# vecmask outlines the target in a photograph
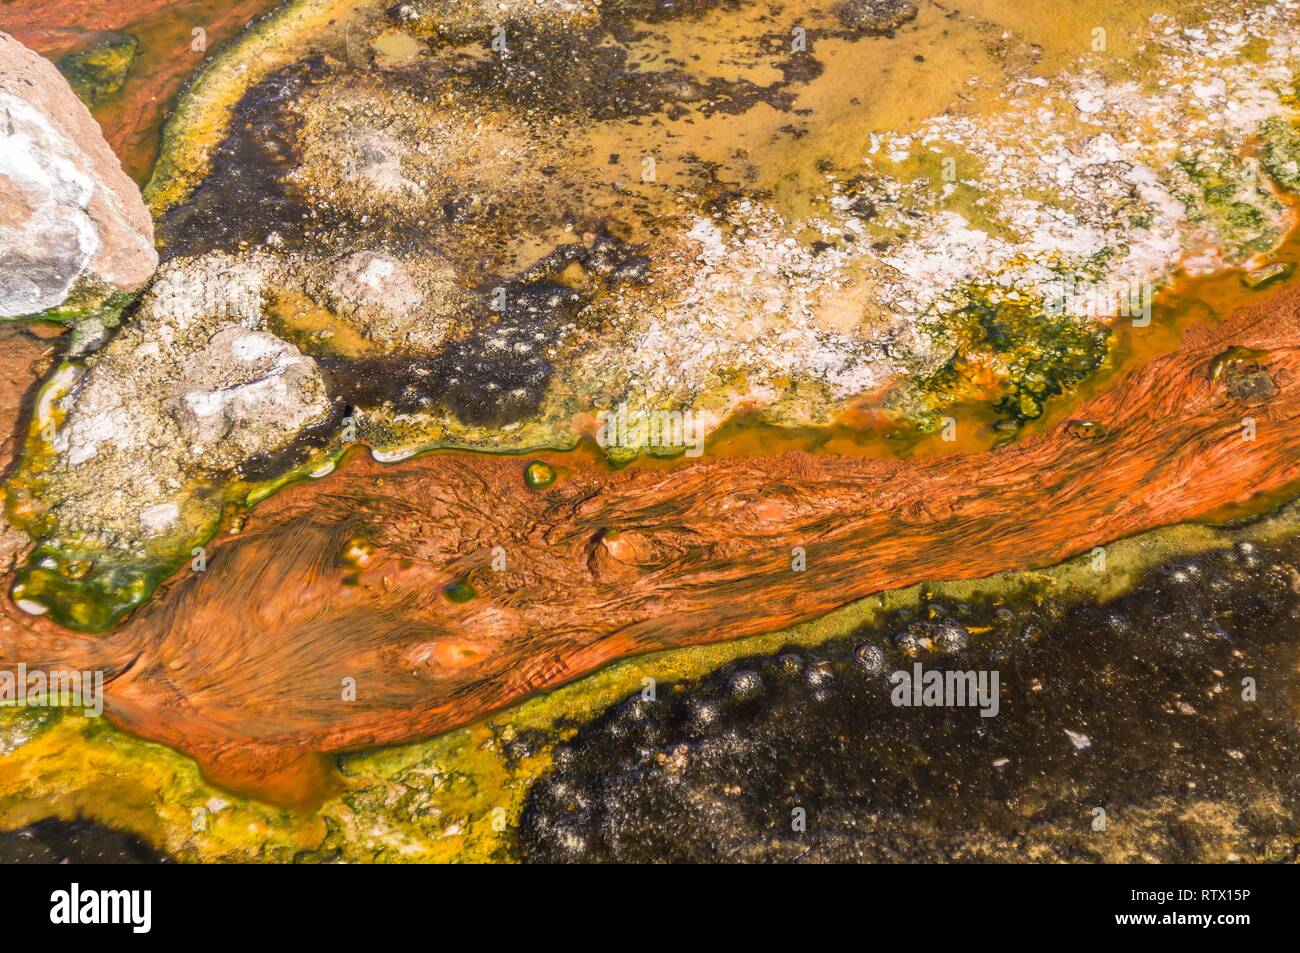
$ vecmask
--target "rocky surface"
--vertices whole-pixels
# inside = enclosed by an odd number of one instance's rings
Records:
[[[93,536],[119,549],[138,545],[153,537],[212,522],[216,514],[189,482],[206,477],[219,483],[257,456],[276,453],[298,439],[303,430],[326,419],[333,410],[317,362],[263,328],[263,288],[275,266],[263,260],[237,260],[216,253],[200,261],[171,263],[159,272],[129,324],[81,365],[68,365],[55,385],[62,393],[57,403],[49,389],[36,428],[59,418],[50,446],[58,462],[44,475],[45,486],[65,502],[61,523],[71,532]]]
[[[338,321],[342,329],[365,339],[363,351],[380,354],[395,352],[431,356],[440,353],[461,324],[462,315],[470,306],[469,296],[461,289],[451,264],[431,257],[409,262],[379,251],[365,250],[345,254],[305,270],[303,282],[309,301],[318,302],[322,313]],[[331,340],[325,328],[315,341],[316,347],[348,351],[343,340]]]
[[[1291,861],[1300,839],[1300,751],[1293,725],[1300,595],[1300,540],[1272,547],[1244,543],[1169,562],[1148,574],[1130,593],[1110,602],[1047,597],[925,602],[896,611],[851,637],[737,660],[695,683],[658,685],[654,701],[634,693],[555,750],[555,771],[532,787],[519,829],[522,856],[537,862],[1087,862],[1138,863]],[[997,705],[896,706],[892,672],[914,673],[916,664],[931,672],[998,673]]]
[[[523,431],[482,433],[438,396],[399,423],[381,407],[360,407],[362,435],[388,454],[455,441],[509,448],[525,433],[559,442],[573,434],[573,414],[618,404],[695,412],[714,425],[742,406],[784,423],[818,423],[887,385],[904,425],[936,429],[944,406],[991,393],[1011,428],[1041,415],[1046,401],[1096,369],[1127,294],[1164,286],[1181,267],[1192,274],[1252,262],[1276,247],[1292,220],[1247,152],[1262,130],[1275,129],[1264,170],[1284,187],[1295,119],[1291,89],[1296,13],[1290,6],[1243,2],[1150,15],[1132,40],[1138,54],[1119,60],[1100,48],[1047,69],[1042,48],[989,21],[888,0],[853,0],[828,13],[811,5],[745,10],[711,4],[648,13],[643,4],[550,3],[488,11],[417,3],[368,10],[341,41],[324,8],[271,22],[239,55],[259,59],[256,73],[212,71],[198,102],[232,102],[230,133],[204,149],[214,130],[194,128],[181,173],[153,181],[171,254],[262,243],[288,249],[357,248],[449,268],[471,302],[464,319],[481,323],[509,310],[493,298],[547,253],[590,252],[602,232],[633,242],[646,260],[643,281],[602,286],[591,268],[570,269],[563,280],[579,294],[576,315],[551,315],[532,350],[559,362],[545,398],[510,414]],[[914,63],[953,54],[956,30],[981,56],[910,68],[920,84],[973,71],[935,113],[890,128],[853,92],[853,77],[915,50]],[[771,22],[796,22],[814,44],[803,50],[772,41]],[[673,63],[708,59],[711,44],[739,50],[729,71]],[[1057,351],[1037,355],[1044,312]],[[679,32],[627,33],[641,17]],[[503,50],[490,45],[497,14],[506,18]],[[647,116],[673,135],[646,135]],[[254,207],[249,194],[275,196]]]
[[[196,190],[167,213],[170,261],[117,336],[83,330],[39,402],[12,509],[45,534],[19,595],[22,609],[93,629],[148,595],[134,578],[119,586],[113,560],[164,544],[202,539],[227,511],[211,570],[177,578],[160,603],[105,640],[75,635],[9,608],[1,621],[5,659],[91,659],[115,673],[110,707],[119,723],[196,754],[211,778],[282,804],[312,804],[344,783],[348,793],[300,823],[245,799],[217,796],[184,758],[104,729],[0,721],[0,810],[7,824],[53,797],[70,816],[90,776],[111,785],[88,798],[205,857],[236,841],[254,856],[301,859],[425,857],[466,834],[491,842],[508,794],[479,782],[484,763],[526,763],[567,735],[479,724],[473,750],[437,761],[438,745],[344,758],[344,781],[313,753],[422,736],[626,654],[781,625],[892,581],[1059,558],[1070,548],[1286,485],[1295,476],[1294,303],[1228,325],[1036,441],[1004,452],[910,467],[796,456],[656,473],[612,474],[580,455],[534,462],[442,456],[393,471],[352,457],[336,482],[297,487],[244,527],[231,505],[317,454],[315,476],[333,468],[333,435],[360,422],[378,460],[470,436],[495,449],[581,429],[566,413],[630,395],[724,416],[740,399],[806,421],[889,381],[927,381],[938,368],[998,381],[998,411],[1018,427],[1099,364],[1110,314],[1076,315],[1040,334],[1046,296],[1060,276],[1106,281],[1164,274],[1179,255],[1193,271],[1254,262],[1271,252],[1289,217],[1268,186],[1294,187],[1297,140],[1285,78],[1293,5],[1222,4],[1224,20],[1152,18],[1141,34],[1156,81],[1135,91],[1098,63],[1037,79],[1034,43],[971,17],[944,19],[999,63],[1000,82],[972,77],[1000,116],[956,107],[846,150],[759,148],[818,139],[816,75],[853,56],[660,69],[627,27],[703,33],[772,50],[769,21],[734,23],[734,7],[511,2],[487,10],[415,3],[370,10],[340,33],[311,24],[330,2],[293,7],[304,43],[223,61],[240,73],[233,119],[203,162],[167,166]],[[755,859],[882,856],[1012,857],[1027,838],[1018,817],[969,814],[960,791],[938,824],[923,799],[937,776],[955,788],[1016,776],[1020,818],[1053,796],[1027,833],[1042,857],[1193,859],[1279,858],[1296,838],[1284,729],[1225,717],[1213,679],[1184,691],[1185,662],[1295,672],[1293,653],[1271,637],[1294,614],[1295,554],[1239,549],[1169,569],[1138,605],[1072,612],[1060,603],[998,611],[946,602],[893,618],[891,644],[857,641],[816,654],[753,659],[681,691],[685,703],[630,719],[657,756],[634,765],[625,744],[632,702],[581,735],[534,800],[523,844],[533,856],[609,858],[658,830],[660,809],[695,809],[726,830],[687,825],[661,852],[689,858],[705,848]],[[873,840],[848,802],[880,797],[868,779],[832,769],[878,666],[900,658],[1003,660],[980,636],[1010,621],[1027,623],[1025,671],[1136,686],[1090,714],[1122,744],[1124,723],[1178,716],[1176,740],[1225,748],[1214,764],[1169,767],[1151,747],[1113,847],[1087,844],[1064,800],[1114,781],[1114,754],[1081,772],[1078,754],[1102,743],[1065,719],[1075,695],[1013,694],[1015,706],[1052,696],[1067,746],[1016,727],[996,737],[1044,767],[1026,777],[1010,759],[902,777]],[[940,25],[910,4],[864,0],[814,12],[813,44],[869,42],[909,59],[915,38]],[[771,826],[780,792],[820,773],[815,829],[799,842]],[[769,741],[792,724],[824,742],[813,759],[753,757],[730,729]],[[647,173],[641,122],[655,131],[708,125]],[[964,148],[993,170],[949,181],[925,151]],[[830,186],[791,196],[747,168],[816,171]],[[790,583],[789,543],[810,538],[817,590]],[[921,762],[955,756],[944,719],[909,751]],[[882,771],[895,747],[882,723],[857,752]],[[509,56],[483,59],[484,26],[504,15]],[[1094,673],[1079,673],[1095,625],[1115,632]],[[1060,619],[1079,652],[1031,651]],[[1017,127],[1037,123],[1047,152],[1010,148]],[[339,708],[338,682],[360,672],[361,704]],[[194,810],[212,812],[221,837],[191,838]],[[643,802],[609,778],[642,769]],[[1263,135],[1263,182],[1240,148]],[[743,148],[727,135],[726,116],[742,116]],[[223,100],[195,94],[187,118]],[[601,52],[565,60],[576,38]],[[1183,588],[1210,579],[1189,612]],[[1139,116],[1133,138],[1104,136]],[[1166,790],[1190,780],[1205,796]],[[915,422],[938,406],[909,403]]]
[[[909,0],[846,0],[837,8],[837,16],[847,29],[874,35],[883,35],[915,19],[918,13],[917,5]]]
[[[0,301],[0,318],[33,315],[55,308],[91,310],[115,292],[134,291],[149,278],[157,264],[151,220],[135,185],[127,178],[84,104],[80,102],[55,67],[5,34],[0,34],[0,113],[4,118],[0,143]]]
[[[56,434],[20,468],[32,534],[91,549],[110,542],[136,555],[150,545],[179,565],[224,507],[298,472],[323,472],[355,440],[390,462],[434,446],[496,451],[569,446],[597,432],[596,413],[620,408],[687,414],[708,431],[740,412],[779,426],[823,425],[868,403],[883,437],[923,438],[961,408],[971,447],[1003,441],[1106,363],[1110,337],[1173,276],[1270,265],[1292,216],[1273,188],[1287,188],[1300,146],[1291,77],[1300,24],[1293,6],[1241,2],[1140,16],[1127,58],[1048,49],[989,20],[885,1],[783,9],[813,46],[773,42],[771,6],[529,3],[492,11],[430,3],[366,4],[341,19],[334,4],[291,4],[246,34],[201,74],[180,108],[150,192],[167,264],[168,304],[155,293],[109,353],[88,327],[73,350],[84,362],[50,387]],[[244,327],[279,339],[294,369],[273,385],[256,370],[187,381],[183,360],[154,362],[144,327],[199,309],[215,254],[233,271],[261,276],[241,312]],[[914,116],[861,100],[854,78],[906,56],[912,90],[939,84]],[[227,387],[243,395],[202,424],[181,395]],[[285,398],[284,427],[262,427],[240,407]],[[125,413],[126,394],[138,402],[125,439],[100,451],[102,428]],[[724,69],[709,54],[719,43],[742,52]],[[609,457],[625,463],[642,449],[607,446]],[[497,15],[505,17],[505,40],[492,45]],[[208,343],[187,341],[186,360]]]

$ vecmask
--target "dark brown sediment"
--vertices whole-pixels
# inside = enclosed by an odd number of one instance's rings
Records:
[[[1295,730],[1296,699],[1300,696],[1300,538],[1292,530],[1261,544],[1243,538],[1275,521],[1220,532],[1209,550],[1175,555],[1139,575],[1127,593],[1112,599],[1050,586],[1047,573],[1014,574],[1026,590],[994,585],[918,586],[871,620],[812,646],[768,640],[764,652],[740,655],[697,679],[660,679],[653,698],[629,679],[623,699],[554,744],[550,771],[529,787],[515,842],[520,857],[533,862],[811,862],[1158,863],[1295,862],[1300,844],[1300,735]],[[970,678],[985,689],[916,699],[917,666],[925,678]],[[639,670],[661,673],[652,661]]]

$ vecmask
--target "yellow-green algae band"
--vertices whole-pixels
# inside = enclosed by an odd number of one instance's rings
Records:
[[[300,0],[285,4],[255,22],[200,69],[186,87],[176,107],[165,123],[158,162],[144,192],[145,200],[155,218],[184,201],[208,172],[214,148],[224,135],[234,107],[244,90],[283,64],[275,45],[289,40],[295,32],[346,15],[356,6],[353,0]]]
[[[767,635],[627,659],[553,692],[527,700],[484,721],[425,742],[339,757],[346,790],[310,813],[297,814],[233,795],[207,784],[192,761],[164,747],[137,739],[111,727],[105,720],[38,709],[0,709],[0,829],[13,830],[47,817],[84,818],[134,833],[182,861],[320,862],[324,861],[463,862],[516,860],[512,841],[528,788],[552,763],[549,743],[512,759],[506,746],[526,733],[541,731],[561,740],[616,701],[642,689],[644,679],[652,676],[664,691],[674,682],[697,678],[736,658],[792,647],[809,647],[847,636],[901,608],[984,597],[1009,605],[1048,597],[1112,599],[1126,592],[1142,573],[1164,561],[1242,542],[1268,543],[1293,536],[1300,528],[1300,504],[1290,503],[1269,516],[1226,528],[1190,523],[1148,533],[1106,546],[1105,570],[1098,572],[1091,553],[1041,572],[1003,573],[978,581],[924,584],[869,597],[810,623]]]

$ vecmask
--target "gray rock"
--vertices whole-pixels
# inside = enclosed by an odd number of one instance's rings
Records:
[[[88,533],[114,546],[135,546],[154,536],[185,532],[213,517],[212,502],[191,490],[196,481],[226,481],[252,458],[286,449],[305,427],[327,420],[331,407],[323,377],[313,359],[262,327],[263,286],[277,275],[277,265],[264,258],[217,255],[171,261],[162,268],[130,321],[100,350],[87,356],[55,397],[65,416],[51,446],[58,456],[46,482],[48,499],[57,501],[60,533]]]
[[[288,442],[299,430],[322,414],[325,388],[314,362],[292,345],[266,332],[249,330],[236,324],[225,324],[186,364],[184,377],[177,386],[181,392],[163,406],[178,424],[191,457],[216,456],[219,462],[237,462]]]
[[[114,292],[137,290],[158,266],[151,219],[135,184],[123,173],[119,161],[103,139],[99,126],[54,66],[7,35],[0,32],[0,318],[33,314],[60,306],[93,308]]]

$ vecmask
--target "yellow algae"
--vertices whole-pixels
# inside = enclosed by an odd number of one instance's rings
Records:
[[[388,30],[373,39],[371,45],[376,53],[376,64],[380,67],[399,66],[412,62],[425,48],[422,43],[412,35],[396,30]]]
[[[290,61],[298,60],[304,51],[296,42],[322,25],[339,19],[348,20],[364,7],[356,0],[302,0],[283,6],[232,41],[222,55],[207,62],[193,80],[164,127],[163,146],[153,174],[144,191],[145,200],[156,217],[184,201],[209,171],[213,151],[226,133],[234,107],[247,89]]]
[[[267,326],[281,337],[306,350],[339,357],[354,358],[383,353],[384,349],[369,340],[352,324],[302,293],[287,289],[273,289],[266,307]]]

